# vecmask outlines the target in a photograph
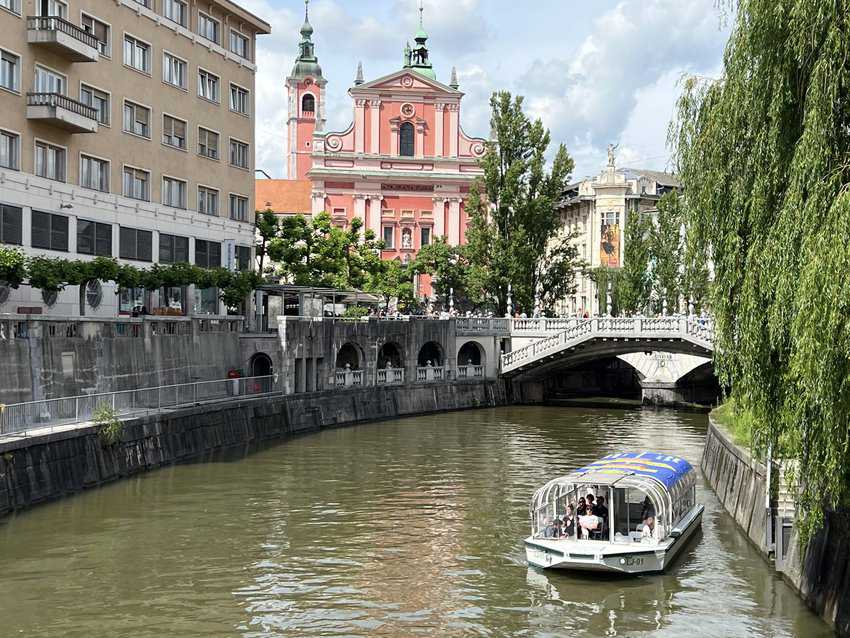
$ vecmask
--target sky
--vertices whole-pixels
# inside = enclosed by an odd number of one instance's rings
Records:
[[[452,67],[457,67],[461,91],[465,93],[461,108],[461,124],[467,134],[477,137],[489,136],[489,96],[503,89],[525,97],[526,113],[541,120],[552,134],[552,152],[563,142],[576,163],[574,179],[598,174],[606,162],[607,144],[619,144],[617,166],[661,170],[670,169],[667,130],[684,75],[720,77],[723,51],[729,33],[713,0],[424,0],[424,26],[430,37],[428,44],[438,80],[448,84]],[[411,41],[418,24],[418,0],[310,0],[310,15],[317,55],[327,83],[327,131],[345,130],[353,119],[353,105],[347,91],[353,83],[358,62],[363,63],[366,82],[400,69],[405,42]],[[272,25],[272,35],[258,37],[256,90],[257,144],[256,166],[276,178],[285,177],[286,131],[286,79],[296,58],[304,14],[304,0],[240,0],[240,4]]]

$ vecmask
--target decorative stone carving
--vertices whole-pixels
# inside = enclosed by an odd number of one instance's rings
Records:
[[[408,119],[410,119],[414,117],[416,113],[416,110],[413,104],[409,103],[405,103],[401,105],[400,111],[402,116]]]

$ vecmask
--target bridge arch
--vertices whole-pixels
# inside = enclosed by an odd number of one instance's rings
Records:
[[[471,340],[466,342],[458,349],[457,358],[457,363],[462,366],[471,365],[486,365],[486,354],[483,347],[477,342]]]
[[[336,357],[336,369],[344,369],[347,367],[352,370],[359,370],[365,364],[365,358],[362,351],[358,345],[352,342],[346,342],[338,349]]]
[[[390,366],[393,368],[403,368],[405,364],[405,360],[403,348],[397,342],[386,342],[381,348],[378,355],[378,369],[384,369]]]
[[[434,367],[439,367],[443,366],[445,362],[444,349],[437,341],[428,341],[420,348],[417,359],[417,366],[422,367],[428,366],[429,361]]]
[[[270,357],[266,353],[260,352],[252,356],[249,362],[249,376],[254,377],[259,377],[272,376],[273,372],[273,363]]]

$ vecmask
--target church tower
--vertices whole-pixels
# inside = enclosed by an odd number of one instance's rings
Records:
[[[308,6],[310,0],[305,0],[305,21],[300,30],[301,38],[299,53],[292,71],[286,82],[288,98],[288,145],[289,153],[287,165],[289,179],[305,180],[312,165],[312,147],[314,131],[323,131],[325,123],[325,91],[326,83],[315,53],[315,46],[312,41],[313,29],[309,22]]]

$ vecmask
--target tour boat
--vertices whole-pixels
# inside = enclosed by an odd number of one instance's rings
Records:
[[[652,452],[625,452],[609,455],[567,475],[551,481],[535,492],[530,508],[532,533],[525,541],[528,564],[543,568],[585,570],[629,574],[661,572],[669,565],[701,526],[704,506],[696,503],[695,472],[690,463],[677,456]],[[576,506],[581,498],[587,499],[590,494],[595,502],[603,495],[608,515],[598,516],[574,517],[570,535],[561,535],[559,530],[567,528],[569,518],[562,528],[555,520],[563,521],[570,505]]]

